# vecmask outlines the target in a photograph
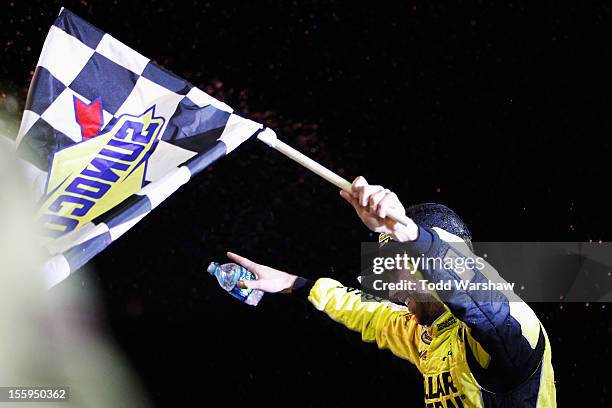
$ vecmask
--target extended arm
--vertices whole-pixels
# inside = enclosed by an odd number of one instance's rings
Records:
[[[240,286],[257,289],[272,293],[287,293],[292,292],[297,296],[305,296],[319,310],[324,312],[336,321],[343,324],[350,329],[361,333],[362,339],[367,342],[376,342],[379,348],[388,349],[398,356],[406,359],[416,364],[419,360],[417,347],[418,331],[418,325],[413,316],[404,308],[354,289],[347,287],[332,279],[322,278],[314,282],[256,263],[236,254],[228,253],[228,257],[244,266],[257,276],[257,280],[251,281],[241,281]]]

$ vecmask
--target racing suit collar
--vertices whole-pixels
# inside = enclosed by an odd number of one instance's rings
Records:
[[[458,320],[450,311],[446,311],[435,320],[428,328],[432,338],[446,331],[451,329],[460,323]]]

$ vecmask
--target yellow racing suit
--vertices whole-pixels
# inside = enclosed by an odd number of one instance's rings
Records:
[[[405,308],[380,299],[374,300],[358,290],[346,287],[332,279],[320,278],[310,287],[308,299],[317,308],[351,329],[360,332],[364,341],[373,342],[414,364],[424,377],[425,404],[426,408],[491,407],[556,407],[554,380],[549,340],[543,327],[530,307],[513,294],[492,291],[485,297],[459,290],[443,294],[434,294],[445,304],[447,311],[428,326],[419,325],[413,315]],[[419,227],[418,253],[448,257],[449,251],[455,256],[474,256],[461,239],[437,228],[429,229]],[[431,281],[442,279],[466,279],[450,269],[419,270],[423,277]],[[475,282],[494,276],[499,282],[499,277],[487,262],[486,268],[468,277]]]

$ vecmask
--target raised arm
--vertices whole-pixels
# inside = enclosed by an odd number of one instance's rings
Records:
[[[456,265],[466,265],[465,260],[478,258],[460,238],[438,228],[428,229],[415,224],[406,226],[385,218],[388,208],[404,208],[395,194],[379,186],[368,185],[364,178],[357,178],[353,184],[353,194],[341,192],[342,197],[352,205],[360,218],[372,231],[389,234],[395,241],[403,243],[402,249],[409,256],[444,260],[452,258],[455,262],[430,262],[427,267],[418,267],[422,278],[430,282],[451,282],[451,290],[434,293],[456,317],[469,327],[467,340],[473,353],[467,357],[472,359],[471,365],[479,381],[497,390],[501,390],[518,385],[536,370],[542,359],[546,340],[543,328],[532,310],[511,291],[472,289],[468,283],[504,282],[493,267],[480,258],[482,267],[464,271],[452,269]]]

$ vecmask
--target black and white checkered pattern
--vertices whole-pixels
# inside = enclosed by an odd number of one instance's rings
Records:
[[[97,219],[50,243],[48,248],[52,256],[46,268],[50,284],[55,284],[93,257],[126,231],[194,175],[218,158],[227,154],[261,129],[262,125],[236,115],[230,107],[152,62],[147,58],[63,8],[47,35],[34,76],[16,142],[18,154],[30,163],[29,172],[40,196],[46,193],[41,179],[46,178],[53,152],[83,141],[82,130],[75,118],[74,97],[88,104],[100,98],[102,107],[102,133],[111,128],[122,114],[139,115],[155,104],[155,115],[165,118],[160,140],[148,160],[143,189]]]

